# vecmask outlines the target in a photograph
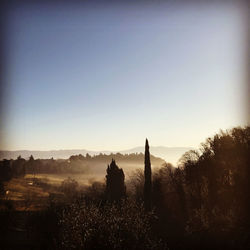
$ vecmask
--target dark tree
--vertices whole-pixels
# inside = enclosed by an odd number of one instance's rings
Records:
[[[34,158],[32,154],[29,158],[29,161],[32,162],[34,161]]]
[[[126,196],[126,187],[124,183],[125,176],[123,170],[119,168],[118,167],[115,162],[116,161],[112,159],[111,163],[112,164],[108,165],[106,179],[106,191],[107,199],[111,201],[117,201]]]
[[[144,162],[145,166],[144,173],[145,180],[144,185],[144,198],[145,208],[146,210],[150,210],[151,208],[151,202],[152,184],[151,175],[152,175],[151,171],[151,167],[150,156],[148,140],[146,138],[145,151],[145,158]]]
[[[4,160],[0,162],[0,180],[1,182],[5,181],[9,181],[12,177],[11,165],[12,160],[8,160],[4,159]]]
[[[33,156],[32,154],[29,158],[28,164],[30,169],[31,169],[31,170],[33,174],[33,178],[35,178],[35,175],[36,171],[35,169],[36,165],[35,167],[36,163]]]
[[[25,168],[26,160],[24,159],[20,156],[18,156],[18,157],[14,162],[13,160],[12,169],[12,177],[17,177],[26,175],[25,174]]]

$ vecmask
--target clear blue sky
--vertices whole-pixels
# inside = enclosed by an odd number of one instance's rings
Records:
[[[208,137],[223,129],[245,124],[242,108],[244,96],[243,89],[245,63],[244,58],[244,28],[241,11],[237,6],[229,5],[145,5],[107,5],[100,6],[96,5],[24,6],[10,9],[6,21],[6,51],[7,59],[6,84],[4,93],[5,101],[5,113],[2,120],[1,133],[1,149],[35,149],[39,150],[84,148],[95,150],[121,150],[144,144],[145,137],[148,137],[151,145],[174,146],[197,146]]]

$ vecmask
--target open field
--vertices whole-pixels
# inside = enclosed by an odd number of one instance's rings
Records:
[[[30,178],[14,178],[9,181],[10,182],[5,182],[4,185],[5,191],[5,195],[2,200],[9,203],[13,209],[18,210],[39,210],[45,208],[48,203],[49,197],[49,193],[50,189],[45,188],[40,185],[33,185],[33,183]]]
[[[61,183],[69,177],[77,181],[79,185],[79,188],[90,186],[93,182],[98,181],[104,181],[104,175],[78,174],[37,174],[35,175],[27,174],[23,177],[13,178],[9,181],[4,183],[5,195],[1,198],[5,203],[8,202],[16,210],[29,210],[31,211],[44,209],[53,198],[57,197],[62,198],[63,194],[60,189]]]
[[[36,173],[35,178],[42,180],[42,181],[54,186],[60,186],[63,180],[67,179],[69,177],[77,181],[80,186],[91,185],[93,181],[104,181],[104,176],[102,175],[84,174],[37,174]],[[27,180],[31,180],[34,176],[30,174],[26,174],[24,178]]]
[[[4,183],[5,195],[0,198],[4,203],[8,203],[13,209],[18,210],[29,210],[31,211],[44,209],[47,206],[51,199],[51,197],[62,197],[63,193],[61,192],[60,188],[62,181],[69,177],[76,180],[79,184],[79,188],[91,185],[95,181],[103,181],[104,179],[102,175],[98,175],[70,174],[64,174],[60,175],[56,174],[38,174],[34,176],[29,174],[24,176],[26,177],[13,178],[9,181]],[[0,205],[0,210],[4,206]]]

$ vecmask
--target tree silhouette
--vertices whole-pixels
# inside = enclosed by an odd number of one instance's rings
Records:
[[[152,175],[151,171],[151,167],[150,156],[148,140],[146,138],[145,149],[145,158],[144,162],[145,166],[144,173],[145,180],[144,185],[144,198],[145,208],[146,210],[150,210],[151,208],[151,200],[152,184],[151,175]]]
[[[30,169],[33,174],[33,178],[35,178],[35,174],[36,172],[35,167],[36,169],[36,163],[34,158],[32,154],[29,158],[28,164],[28,168]]]
[[[124,183],[125,176],[122,169],[118,168],[118,167],[115,162],[116,161],[112,159],[111,163],[112,164],[108,165],[106,179],[106,191],[107,199],[110,201],[117,201],[126,196],[126,187]]]

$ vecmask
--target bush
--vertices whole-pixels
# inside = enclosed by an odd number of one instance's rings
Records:
[[[77,192],[78,185],[77,181],[69,177],[63,181],[61,185],[61,190],[66,196],[67,197],[71,199],[72,198],[76,196]]]
[[[85,202],[81,203],[75,203],[71,205],[63,211],[60,222],[61,232],[61,237],[60,241],[62,249],[164,249],[168,248],[158,239],[152,235],[152,230],[151,226],[156,219],[153,213],[147,213],[145,212],[142,204],[140,205],[132,201],[122,201],[121,204],[115,203],[112,204],[108,203],[101,206],[93,203],[87,205]]]

